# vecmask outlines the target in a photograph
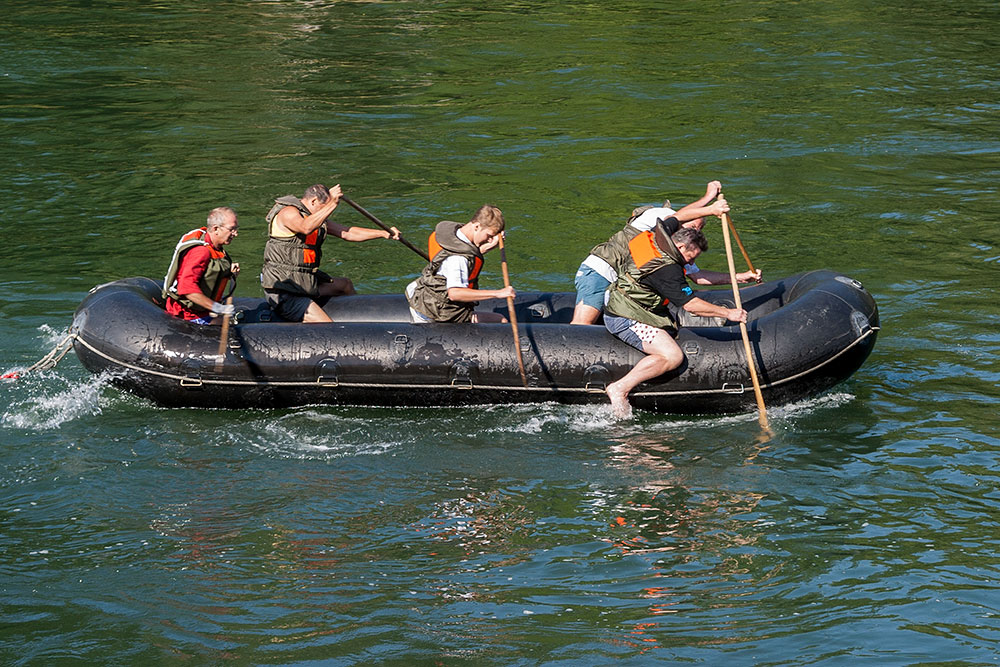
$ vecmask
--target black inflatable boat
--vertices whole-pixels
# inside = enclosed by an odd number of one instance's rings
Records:
[[[510,324],[410,324],[406,302],[401,295],[361,295],[332,299],[325,306],[334,324],[300,324],[274,321],[262,299],[236,299],[241,317],[229,328],[224,355],[219,355],[221,327],[196,325],[169,316],[162,307],[159,283],[145,278],[130,278],[94,287],[77,309],[71,331],[77,356],[91,373],[109,371],[115,385],[162,405],[222,408],[264,408],[319,404],[398,406],[427,406],[549,401],[606,404],[605,385],[623,376],[643,355],[609,334],[604,327],[571,325],[574,293],[519,293],[515,304],[528,387],[523,387]],[[750,316],[748,327],[765,403],[772,406],[814,395],[848,378],[872,352],[880,325],[876,303],[859,282],[824,269],[741,289],[741,299]],[[629,397],[636,408],[666,413],[704,414],[749,411],[756,407],[738,326],[682,328],[677,338],[687,360],[676,370],[638,387]],[[703,299],[733,307],[731,290],[698,291]],[[494,300],[479,305],[507,315],[506,301]]]

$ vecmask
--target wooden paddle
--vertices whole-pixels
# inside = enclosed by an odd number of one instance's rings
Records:
[[[507,301],[509,317],[513,332],[514,345],[516,350],[520,373],[524,387],[528,387],[525,370],[519,339],[519,334],[513,298],[508,296]],[[510,287],[510,283],[504,243],[503,233],[499,237],[499,246],[501,254],[501,265],[504,283],[505,287]]]
[[[226,348],[228,341],[228,336],[230,320],[231,315],[227,313],[223,317],[221,328],[220,341],[217,356],[216,371],[220,372],[224,364]],[[233,301],[232,295],[226,299],[226,305],[231,305]]]
[[[349,198],[342,195],[340,199],[348,204],[364,216],[391,234],[392,232],[391,228],[382,222],[372,214]],[[418,254],[424,259],[429,262],[430,258],[425,252],[416,247],[406,240],[400,235],[398,240],[406,246]]]
[[[750,271],[756,273],[756,270],[753,265],[732,221],[730,217],[727,214],[726,218],[728,225],[745,260]],[[757,283],[761,282],[761,279],[757,278]]]
[[[749,341],[748,331],[745,323],[740,322],[740,328],[749,371],[753,386],[759,414],[759,423],[763,429],[770,431],[767,415]],[[722,213],[722,229],[726,250],[730,276],[736,307],[742,310],[742,304],[736,277],[735,266],[729,232],[730,219],[728,213]]]

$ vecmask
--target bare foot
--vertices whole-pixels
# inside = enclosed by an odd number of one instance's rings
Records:
[[[612,383],[606,387],[606,392],[610,400],[612,409],[615,416],[621,419],[626,419],[632,416],[632,409],[627,397],[627,392],[623,392],[618,385],[618,383]]]

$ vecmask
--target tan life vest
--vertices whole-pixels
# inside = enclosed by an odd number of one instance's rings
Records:
[[[606,310],[615,315],[628,318],[660,328],[676,330],[677,324],[667,306],[667,302],[660,294],[639,282],[645,277],[666,266],[673,264],[684,264],[683,256],[670,239],[659,226],[653,231],[640,232],[628,244],[628,252],[617,279],[609,288]]]
[[[469,285],[474,289],[478,289],[478,277],[485,261],[478,247],[459,238],[456,234],[463,224],[449,221],[442,221],[436,226],[433,237],[440,250],[432,256],[431,262],[427,265],[418,280],[412,296],[407,298],[411,307],[437,322],[472,322],[476,302],[454,302],[447,298],[447,279],[437,273],[446,259],[453,256],[462,256],[468,263]]]
[[[326,235],[326,224],[322,225],[309,234],[294,233],[289,236],[277,236],[272,233],[273,220],[281,210],[288,206],[294,206],[304,218],[311,213],[296,196],[286,196],[276,200],[274,205],[266,216],[268,238],[265,246],[264,257],[261,273],[261,284],[264,289],[296,293],[315,297],[319,295],[319,286],[326,274],[318,270],[322,259],[322,245]]]

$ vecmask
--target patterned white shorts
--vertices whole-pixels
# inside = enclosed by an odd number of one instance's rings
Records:
[[[646,351],[642,348],[644,343],[652,343],[657,334],[663,330],[653,326],[627,318],[613,315],[605,312],[604,317],[605,326],[610,332],[624,342],[641,351]]]

